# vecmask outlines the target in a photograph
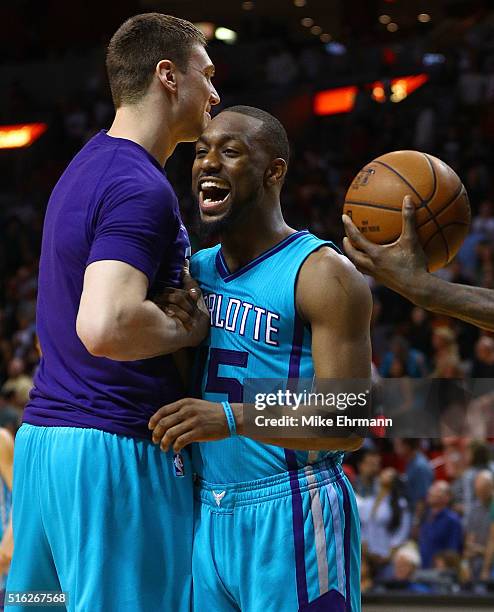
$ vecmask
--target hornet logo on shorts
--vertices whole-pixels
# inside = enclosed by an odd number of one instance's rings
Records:
[[[215,492],[217,491],[212,491],[212,494],[214,498],[217,505],[218,506],[222,505],[221,504],[222,499],[223,499],[226,493],[226,491],[223,491],[219,493]]]

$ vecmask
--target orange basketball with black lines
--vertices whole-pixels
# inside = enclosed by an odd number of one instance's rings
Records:
[[[412,150],[404,150],[387,153],[368,163],[354,178],[346,194],[343,211],[350,216],[354,223],[367,239],[377,244],[390,244],[399,238],[402,226],[401,212],[404,196],[410,195],[416,209],[416,228],[422,246],[427,256],[429,272],[444,266],[454,258],[469,230],[471,214],[467,193],[458,175],[445,163],[432,155]]]

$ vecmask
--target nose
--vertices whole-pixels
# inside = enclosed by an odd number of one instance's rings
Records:
[[[217,91],[213,85],[211,85],[210,103],[212,107],[213,106],[219,104],[220,100],[220,97]]]
[[[210,149],[206,155],[202,159],[201,169],[206,174],[219,171],[221,167],[221,163],[219,157],[216,153],[214,149]]]

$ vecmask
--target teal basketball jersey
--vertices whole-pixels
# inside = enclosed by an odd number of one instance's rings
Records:
[[[243,401],[243,381],[250,378],[277,379],[299,378],[313,379],[314,373],[311,351],[311,332],[298,315],[295,304],[296,283],[300,268],[309,255],[325,245],[341,253],[333,243],[323,241],[306,231],[299,230],[233,273],[229,271],[219,245],[199,252],[191,258],[191,273],[200,285],[211,316],[210,335],[200,348],[196,365],[199,391],[204,399],[214,402],[228,400],[232,403]],[[240,435],[224,440],[193,445],[193,462],[196,473],[203,479],[212,483],[233,483],[255,480],[303,467],[331,456],[335,462],[340,463],[344,453],[327,451],[295,451],[262,443]]]

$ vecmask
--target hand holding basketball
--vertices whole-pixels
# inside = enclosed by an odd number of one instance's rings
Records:
[[[378,157],[363,168],[353,180],[346,194],[343,212],[349,216],[360,231],[370,242],[383,245],[389,245],[398,239],[402,225],[400,213],[404,197],[408,195],[415,209],[416,233],[426,255],[428,271],[432,272],[444,266],[454,258],[468,232],[470,220],[470,210],[468,197],[459,177],[449,166],[436,157],[416,151],[395,151]]]
[[[415,209],[410,196],[405,196],[403,201],[402,224],[402,231],[398,240],[389,245],[379,245],[369,241],[355,226],[347,214],[342,217],[347,235],[343,241],[344,251],[361,272],[374,276],[377,281],[393,289],[406,297],[410,297],[412,291],[420,289],[420,280],[427,275],[427,259],[419,241],[415,226]]]

